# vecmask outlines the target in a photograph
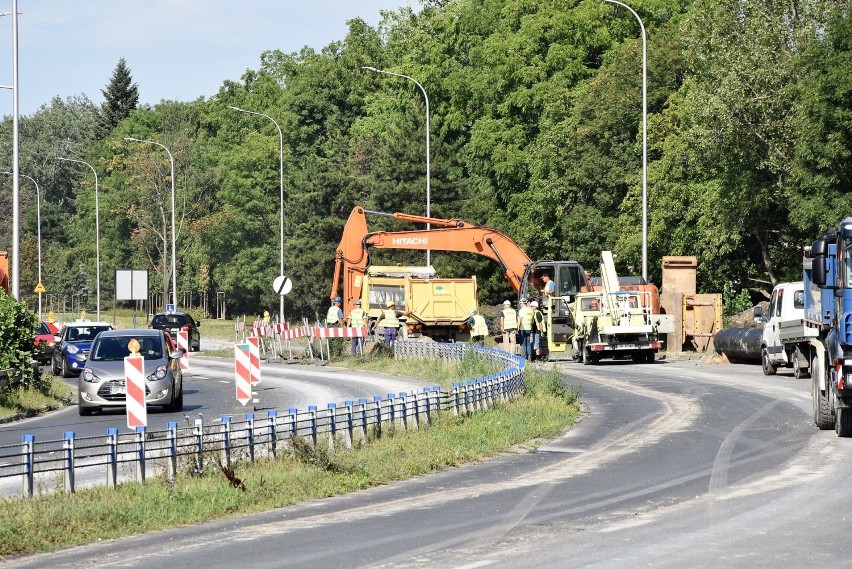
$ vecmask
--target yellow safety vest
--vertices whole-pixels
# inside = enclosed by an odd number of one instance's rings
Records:
[[[518,316],[516,310],[509,308],[511,309],[505,309],[502,311],[503,317],[503,329],[506,330],[517,329],[518,320]]]
[[[396,310],[383,310],[384,318],[380,324],[385,328],[399,328],[400,323],[396,316]]]
[[[532,330],[533,312],[531,308],[525,306],[520,309],[518,313],[518,317],[520,321],[520,330]]]
[[[359,308],[354,308],[350,313],[350,327],[366,327],[365,316],[366,314],[364,310]]]
[[[327,325],[335,325],[339,323],[339,314],[340,308],[337,306],[333,305],[328,309],[326,321]]]
[[[484,317],[479,314],[473,315],[474,325],[471,332],[471,336],[483,336],[483,337],[488,335],[488,329],[486,321]]]

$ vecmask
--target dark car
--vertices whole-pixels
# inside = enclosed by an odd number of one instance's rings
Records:
[[[147,328],[154,329],[163,330],[169,333],[176,344],[178,343],[178,332],[183,331],[188,332],[188,345],[189,351],[200,351],[200,322],[195,320],[190,314],[181,312],[163,312],[155,314]]]
[[[50,363],[54,352],[55,344],[60,333],[58,328],[52,322],[42,321],[39,329],[34,339],[34,346],[33,359],[43,365]]]
[[[84,367],[93,341],[100,332],[112,330],[114,326],[105,322],[82,321],[78,320],[67,324],[63,327],[61,336],[55,346],[52,359],[52,370],[54,374],[69,377],[80,372]]]
[[[93,411],[105,408],[122,408],[126,406],[126,381],[124,358],[130,355],[129,344],[134,339],[139,345],[139,353],[144,359],[146,406],[161,406],[167,411],[181,411],[183,406],[182,374],[179,361],[184,352],[176,349],[166,333],[159,330],[145,329],[121,329],[100,333],[92,345],[89,359],[78,379],[79,394],[78,399],[80,416],[90,415]]]

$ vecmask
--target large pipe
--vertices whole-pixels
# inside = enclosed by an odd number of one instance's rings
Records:
[[[716,333],[713,340],[714,350],[720,354],[724,354],[730,361],[745,363],[761,363],[761,348],[762,330],[757,328],[725,328]]]

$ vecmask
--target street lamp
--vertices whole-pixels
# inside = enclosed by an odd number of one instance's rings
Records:
[[[381,74],[384,74],[408,79],[417,85],[423,94],[425,100],[426,110],[426,205],[426,217],[431,217],[430,206],[430,121],[429,100],[425,88],[416,80],[408,75],[382,70],[369,66],[361,66],[362,69]],[[431,251],[427,249],[426,264],[431,266]],[[427,230],[431,229],[431,224],[427,222]]]
[[[271,117],[265,114],[259,112],[248,110],[234,106],[228,106],[228,108],[239,112],[261,116],[266,118],[273,122],[277,128],[279,133],[280,191],[280,268],[279,275],[284,276],[284,205],[283,166],[283,134],[280,125]],[[284,296],[279,294],[279,322],[283,322]]]
[[[176,282],[176,246],[175,211],[175,172],[174,159],[172,154],[166,146],[158,142],[149,140],[144,140],[131,137],[125,137],[124,140],[129,141],[133,141],[145,144],[152,144],[163,148],[167,153],[170,159],[171,175],[171,210],[172,256],[172,296],[173,304],[177,309]],[[165,290],[164,292],[164,304],[166,300]],[[163,284],[165,289],[166,283]]]
[[[100,321],[100,278],[99,233],[99,208],[98,185],[98,179],[96,171],[92,165],[87,162],[80,160],[60,157],[56,157],[57,160],[82,164],[87,166],[93,171],[95,182],[95,203],[96,225],[96,276],[97,306],[97,320]]]
[[[635,17],[639,24],[642,36],[642,148],[642,159],[643,163],[642,184],[642,276],[647,282],[647,56],[646,33],[645,28],[641,19],[635,11],[627,5],[617,0],[603,0],[606,2],[624,7]]]
[[[41,238],[41,233],[40,228],[41,224],[40,217],[40,189],[38,183],[30,176],[18,173],[19,175],[28,179],[34,184],[36,189],[37,221],[37,232],[38,254],[38,283],[40,287],[42,283],[42,261]],[[39,306],[38,310],[39,314],[39,320],[42,320],[42,293],[39,288],[38,297]],[[4,175],[14,175],[10,172],[3,172]]]

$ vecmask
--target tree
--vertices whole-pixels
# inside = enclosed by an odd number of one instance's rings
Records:
[[[121,58],[115,68],[109,83],[106,88],[101,91],[105,99],[100,112],[98,127],[98,138],[106,138],[118,124],[129,115],[132,110],[136,109],[139,100],[138,85],[134,83],[129,69],[124,58]]]

